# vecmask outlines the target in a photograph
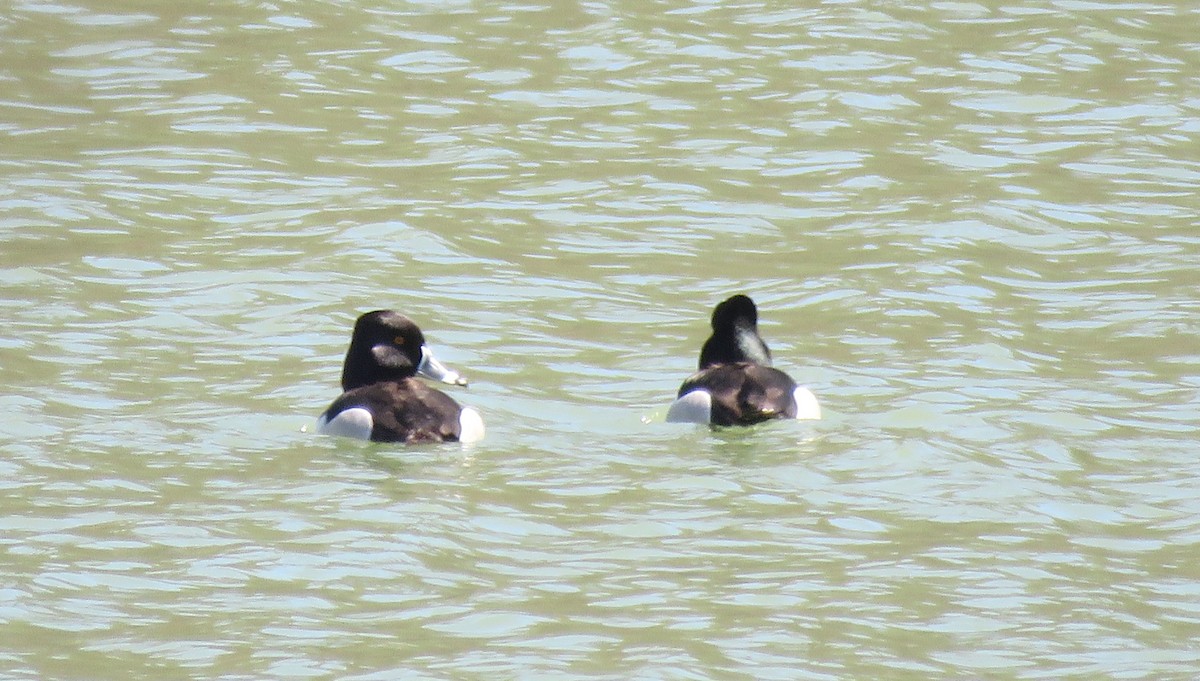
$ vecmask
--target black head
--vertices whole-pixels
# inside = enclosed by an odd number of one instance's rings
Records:
[[[389,310],[379,310],[364,314],[357,319],[345,361],[342,376],[342,388],[347,391],[384,380],[399,380],[415,375],[421,363],[425,339],[419,327],[405,315]]]
[[[720,364],[747,362],[764,366],[770,366],[771,360],[769,349],[758,334],[757,327],[757,310],[753,301],[747,296],[739,294],[731,297],[715,306],[711,321],[713,332],[702,348],[699,364],[700,369]]]

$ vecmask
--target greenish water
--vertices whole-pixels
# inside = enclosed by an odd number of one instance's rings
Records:
[[[1192,678],[1200,665],[1200,506],[1196,494],[1200,348],[1200,198],[1200,14],[1186,3],[902,4],[686,3],[576,4],[11,2],[0,23],[0,297],[6,320],[0,354],[0,664],[6,678],[469,679]],[[333,397],[354,316],[379,307],[399,308],[421,323],[439,356],[473,381],[453,396],[483,412],[489,437],[475,447],[374,447],[304,433]],[[694,365],[712,305],[734,291],[754,296],[777,364],[819,394],[826,420],[726,432],[642,421],[665,406]]]

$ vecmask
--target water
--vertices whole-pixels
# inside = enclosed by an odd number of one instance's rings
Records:
[[[747,678],[1192,678],[1200,664],[1200,509],[1194,493],[1200,376],[1198,296],[1197,13],[1185,4],[1056,2],[1043,7],[991,3],[881,4],[684,3],[567,5],[428,3],[175,4],[12,2],[0,27],[0,298],[8,323],[0,341],[0,546],[0,657],[5,678]],[[457,397],[483,411],[490,437],[474,448],[365,446],[302,432],[333,397],[353,317],[380,306],[401,309],[421,323],[440,357],[473,380]],[[723,433],[651,422],[694,366],[712,304],[738,290],[754,295],[777,363],[821,396],[826,420]]]

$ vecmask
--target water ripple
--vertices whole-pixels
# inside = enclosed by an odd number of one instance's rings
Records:
[[[1200,397],[1194,267],[1195,103],[1186,9],[1154,3],[1059,2],[1050,7],[663,4],[561,7],[456,3],[248,6],[212,13],[18,2],[1,28],[6,146],[0,153],[0,300],[10,325],[0,341],[4,508],[0,624],[16,679],[89,675],[372,678],[464,676],[830,678],[1185,674],[1197,661],[1177,635],[1196,615],[1195,407]],[[394,306],[418,319],[441,357],[473,379],[456,397],[484,411],[490,438],[474,447],[389,448],[314,437],[302,430],[337,393],[339,365],[355,313]],[[732,432],[641,422],[664,405],[695,365],[713,303],[735,290],[754,294],[776,363],[818,391],[828,418]]]

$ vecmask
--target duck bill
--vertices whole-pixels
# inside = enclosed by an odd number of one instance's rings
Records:
[[[417,370],[419,374],[433,380],[453,385],[466,386],[469,382],[457,372],[447,367],[435,358],[428,346],[421,346],[421,360]]]

